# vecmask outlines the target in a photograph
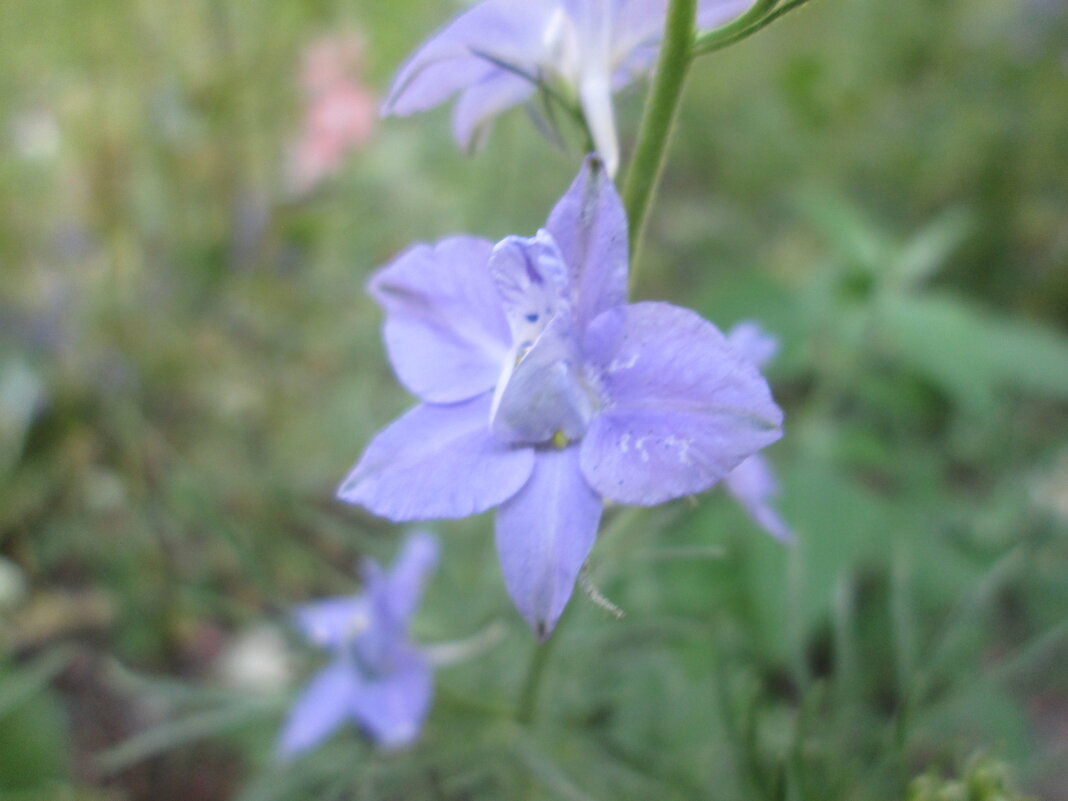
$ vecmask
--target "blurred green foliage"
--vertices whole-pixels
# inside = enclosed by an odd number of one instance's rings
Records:
[[[945,781],[934,775],[926,775],[915,780],[910,787],[908,801],[1028,801],[1024,797],[1013,791],[1010,786],[1005,765],[989,758],[975,757],[969,761],[963,777],[958,781]]]
[[[1023,786],[1049,800],[1067,799],[1068,646],[1068,108],[1068,11],[1054,0],[815,0],[747,42],[696,62],[644,252],[642,295],[691,305],[722,326],[757,317],[784,342],[769,375],[787,415],[787,437],[769,453],[784,479],[783,511],[800,536],[791,550],[768,540],[720,492],[642,513],[610,509],[589,579],[627,614],[619,621],[578,593],[554,645],[535,724],[520,728],[512,717],[534,643],[504,595],[487,518],[440,524],[446,558],[416,625],[420,640],[439,643],[501,630],[464,662],[439,669],[436,702],[422,743],[408,754],[378,754],[348,732],[290,768],[273,765],[273,739],[286,702],[315,661],[293,645],[287,680],[264,691],[228,680],[221,666],[248,628],[314,596],[352,591],[358,555],[391,556],[397,537],[388,524],[334,502],[331,492],[372,434],[410,402],[391,375],[378,338],[379,314],[361,289],[367,274],[409,243],[464,230],[490,237],[533,232],[574,173],[580,154],[553,149],[518,110],[501,119],[480,155],[465,160],[449,141],[447,112],[382,122],[375,140],[310,197],[285,192],[283,163],[302,113],[297,74],[301,50],[319,35],[356,28],[366,36],[367,82],[381,88],[409,50],[455,9],[443,0],[258,2],[131,0],[6,0],[0,19],[0,651],[0,798],[7,799],[688,799],[879,800],[954,797],[913,777],[983,750],[1011,763]],[[619,96],[625,147],[633,144],[641,90]]]

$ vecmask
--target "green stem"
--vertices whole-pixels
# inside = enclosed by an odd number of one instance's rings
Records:
[[[694,57],[708,54],[717,51],[744,39],[758,32],[782,16],[808,2],[808,0],[789,0],[776,9],[772,10],[779,0],[760,0],[746,13],[730,24],[698,37],[692,53]]]
[[[697,0],[671,0],[667,17],[665,33],[652,86],[649,93],[639,130],[638,142],[632,162],[628,170],[623,191],[623,199],[630,227],[631,273],[631,288],[635,287],[637,276],[637,258],[646,217],[664,164],[667,146],[679,105],[686,75],[692,60],[692,49],[696,33],[696,14]]]
[[[538,701],[546,669],[555,643],[559,638],[559,630],[567,616],[568,607],[557,622],[556,630],[546,642],[536,644],[534,650],[521,693],[516,714],[516,720],[521,726],[530,728],[536,717]]]
[[[730,38],[746,30],[754,24],[760,21],[773,10],[780,0],[757,0],[746,12],[728,24],[706,32],[698,36],[694,49],[695,53],[703,52],[703,48],[707,42],[716,42]]]

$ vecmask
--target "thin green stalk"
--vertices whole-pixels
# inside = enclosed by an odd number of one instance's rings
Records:
[[[637,281],[637,259],[646,218],[664,163],[668,143],[681,98],[685,78],[692,60],[692,49],[696,34],[696,14],[697,0],[671,0],[667,17],[665,33],[652,86],[648,96],[639,130],[638,143],[624,183],[623,197],[630,228],[630,244],[632,267],[630,280],[632,289]]]
[[[554,638],[550,638],[546,643],[536,645],[520,697],[516,718],[518,723],[525,727],[530,725],[534,719],[543,676],[545,671]]]
[[[708,54],[717,51],[744,39],[758,32],[782,16],[808,2],[810,0],[789,0],[776,9],[772,10],[779,0],[761,0],[742,16],[730,24],[704,34],[697,39],[692,53],[694,57]]]
[[[724,39],[728,39],[744,31],[767,16],[781,0],[757,0],[754,4],[743,14],[726,25],[706,32],[697,37],[694,48],[695,53],[702,52],[703,45],[708,42],[717,42]]]
[[[569,610],[570,604],[558,621],[554,631],[547,641],[535,645],[534,651],[520,695],[516,715],[516,720],[522,727],[530,727],[534,722],[536,717],[539,698],[547,666],[555,644],[560,636],[560,631]]]
[[[524,729],[530,730],[535,722],[538,706],[538,702],[543,684],[547,666],[555,643],[559,637],[559,632],[555,631],[546,642],[535,644],[534,649],[521,692],[516,713],[516,722]],[[533,799],[535,795],[535,784],[533,774],[528,774],[522,785],[522,798]],[[563,621],[563,615],[557,623],[557,630]]]

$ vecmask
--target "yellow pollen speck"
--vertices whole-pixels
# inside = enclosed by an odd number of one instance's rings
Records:
[[[552,441],[553,446],[559,449],[563,449],[567,446],[569,442],[567,437],[562,430],[558,430],[553,434]]]

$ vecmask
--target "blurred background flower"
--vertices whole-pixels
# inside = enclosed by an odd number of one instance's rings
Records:
[[[364,43],[361,34],[351,33],[335,34],[315,40],[308,45],[302,55],[300,82],[303,98],[303,115],[301,128],[296,140],[290,147],[287,167],[288,185],[297,194],[306,193],[342,167],[345,157],[365,147],[374,133],[377,119],[377,102],[374,95],[361,83]]]

